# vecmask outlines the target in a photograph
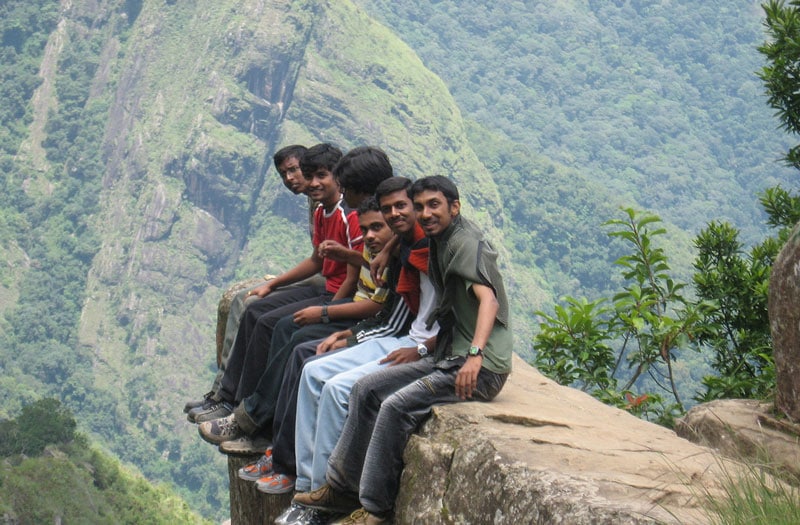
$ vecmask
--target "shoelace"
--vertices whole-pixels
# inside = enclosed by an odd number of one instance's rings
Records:
[[[360,508],[352,513],[344,523],[355,523],[361,520],[366,517],[367,513],[366,509]]]

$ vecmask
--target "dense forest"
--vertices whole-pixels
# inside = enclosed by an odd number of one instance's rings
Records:
[[[366,0],[321,3],[308,0],[277,2],[221,1],[199,8],[192,2],[129,0],[13,0],[0,4],[0,229],[0,419],[14,420],[26,406],[45,397],[56,397],[75,413],[78,429],[153,480],[169,484],[201,514],[217,519],[226,515],[227,483],[222,457],[201,442],[180,412],[183,400],[205,392],[214,372],[214,317],[220,292],[238,279],[282,271],[308,253],[307,237],[296,233],[305,219],[304,200],[284,193],[269,162],[281,144],[330,141],[345,149],[369,143],[385,148],[400,175],[449,174],[459,185],[467,213],[498,238],[513,304],[517,351],[532,361],[532,343],[541,321],[565,295],[593,299],[618,289],[624,279],[614,265],[627,247],[606,223],[626,217],[620,206],[659,215],[665,232],[656,239],[677,278],[690,283],[696,251],[692,239],[711,221],[727,221],[742,233],[743,251],[771,232],[757,194],[774,185],[794,189],[794,173],[779,161],[789,143],[772,116],[758,76],[763,13],[758,2],[614,1],[419,2]],[[678,386],[690,400],[714,356],[694,352],[677,362]]]

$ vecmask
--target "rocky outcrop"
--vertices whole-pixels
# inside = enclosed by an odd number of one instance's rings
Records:
[[[703,508],[706,494],[717,494],[720,482],[739,466],[715,455],[711,449],[691,443],[671,431],[604,404],[586,394],[547,379],[520,359],[515,357],[514,372],[501,394],[492,403],[465,403],[438,407],[417,435],[413,436],[405,451],[406,466],[397,503],[396,523],[495,523],[588,524],[703,523],[709,520]],[[277,506],[263,500],[266,496],[254,492],[251,500],[231,475],[231,491],[239,491],[234,500],[238,508],[258,507],[271,516]],[[232,508],[233,523],[252,523]]]
[[[745,458],[750,462],[765,466],[785,479],[800,481],[800,426],[775,417],[774,404],[756,400],[728,399],[714,401],[693,407],[686,415],[677,422],[676,433],[688,439],[712,447],[728,457]]]
[[[705,522],[702,495],[718,486],[721,462],[710,450],[678,437],[674,432],[603,404],[589,395],[551,381],[517,358],[513,375],[500,396],[492,403],[468,403],[439,407],[406,449],[406,467],[397,506],[399,523],[693,523]]]
[[[776,373],[777,389],[775,403],[776,409],[795,421],[800,421],[800,225],[796,225],[773,265],[770,279],[768,307]]]

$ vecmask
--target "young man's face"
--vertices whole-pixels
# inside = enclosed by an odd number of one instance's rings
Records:
[[[418,220],[427,237],[435,237],[441,234],[450,225],[452,221],[460,212],[460,203],[457,199],[451,204],[448,203],[446,198],[441,191],[424,190],[413,197],[414,208]]]
[[[405,190],[399,190],[382,196],[379,203],[382,215],[391,230],[398,235],[402,237],[406,237],[413,236],[416,218],[413,203]]]
[[[288,157],[278,165],[278,172],[285,187],[295,194],[305,193],[308,184],[300,169],[299,159],[296,157]]]
[[[340,193],[339,187],[331,171],[324,168],[318,168],[307,177],[304,177],[308,184],[306,192],[309,197],[318,202],[322,203],[325,208],[333,206],[338,202]]]
[[[359,222],[365,245],[372,255],[376,255],[385,245],[393,235],[392,231],[387,225],[382,214],[378,211],[370,210],[359,214]]]

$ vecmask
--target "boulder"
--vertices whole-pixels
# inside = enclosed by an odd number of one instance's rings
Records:
[[[800,422],[800,223],[793,230],[778,256],[773,266],[770,279],[768,302],[768,308],[776,373],[777,389],[775,403],[776,409],[796,422]]]
[[[255,287],[256,285],[263,284],[265,280],[273,276],[269,275],[268,276],[257,278],[251,278],[245,281],[238,282],[226,290],[223,294],[218,304],[216,334],[216,356],[217,366],[220,366],[222,356],[223,342],[225,338],[225,332],[227,324],[228,315],[231,308],[231,304],[235,296],[241,291]]]
[[[695,442],[712,447],[727,456],[735,458],[745,458],[750,462],[765,466],[781,476],[781,478],[795,481],[800,480],[800,427],[784,419],[776,418],[773,404],[754,400],[716,400],[692,408],[684,417],[677,421],[676,432],[680,435]]]

